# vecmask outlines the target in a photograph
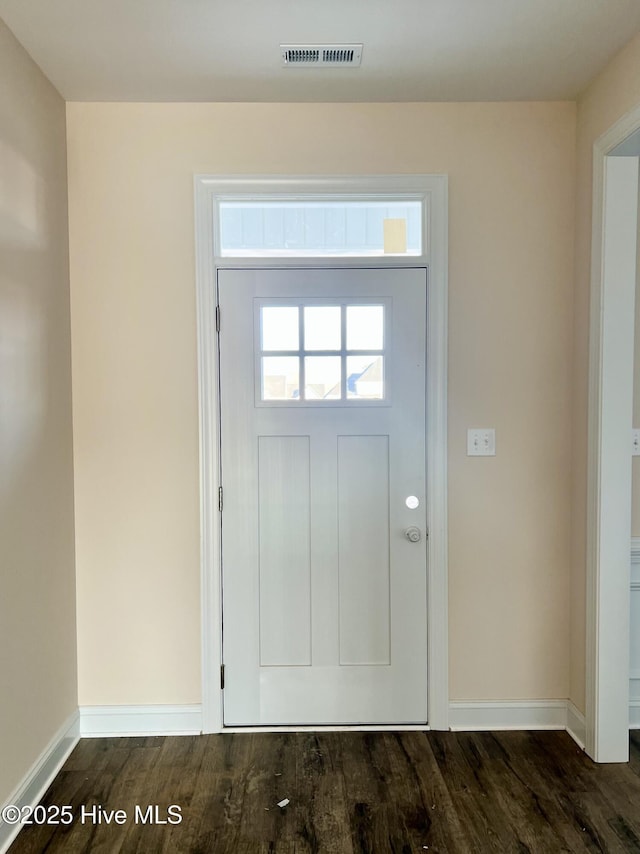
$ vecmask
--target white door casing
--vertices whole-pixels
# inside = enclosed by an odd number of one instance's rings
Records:
[[[633,384],[634,314],[636,283],[638,205],[638,156],[640,152],[640,108],[619,121],[595,142],[593,164],[593,210],[589,359],[589,412],[586,581],[586,752],[597,762],[627,762],[629,755],[629,649],[631,497],[631,441]]]
[[[221,444],[224,509],[222,514],[223,638],[225,671],[224,720],[229,725],[301,725],[426,723],[427,713],[427,664],[425,510],[425,397],[426,269],[219,270],[219,305],[224,322],[220,337]],[[262,382],[261,329],[264,312],[265,371],[274,374]],[[281,373],[285,365],[295,371],[289,389]],[[313,338],[328,315],[325,338],[314,343]],[[287,330],[272,340],[281,317],[288,319]],[[415,528],[423,538],[413,543],[404,533]],[[375,329],[366,329],[372,315],[379,324],[379,341]],[[328,367],[330,377],[314,376],[319,367]],[[406,505],[410,495],[420,503],[415,509]],[[352,352],[382,347],[377,353]]]
[[[397,193],[423,199],[423,255],[405,259],[397,257],[322,259],[322,267],[429,266],[429,287],[427,295],[427,515],[430,537],[427,543],[428,629],[428,716],[430,729],[446,730],[449,725],[448,670],[447,416],[448,221],[446,175],[344,176],[299,177],[295,176],[228,176],[200,175],[195,177],[196,273],[199,409],[202,651],[202,711],[204,732],[223,731],[220,667],[222,662],[222,625],[219,515],[218,511],[219,445],[215,285],[218,269],[268,267],[269,259],[221,258],[219,252],[217,205],[220,199],[289,197],[338,198]],[[318,258],[297,257],[277,260],[278,267],[318,267]]]

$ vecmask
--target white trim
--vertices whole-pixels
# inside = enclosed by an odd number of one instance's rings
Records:
[[[79,714],[76,710],[57,732],[13,792],[5,801],[3,805],[14,805],[18,807],[34,807],[38,804],[79,740]],[[21,825],[7,825],[0,819],[0,854],[7,851],[21,828]]]
[[[448,470],[447,465],[448,311],[448,184],[445,176],[435,182],[432,192],[432,202],[428,216],[430,235],[429,279],[427,289],[427,454],[427,515],[428,537],[427,549],[428,573],[428,721],[431,729],[446,730],[449,725],[448,589]]]
[[[201,623],[202,641],[201,664],[202,702],[202,724],[204,732],[219,732],[222,728],[223,715],[220,683],[214,676],[220,672],[222,659],[221,545],[217,496],[220,479],[220,462],[218,410],[218,356],[215,332],[216,270],[214,259],[214,227],[212,187],[196,176],[195,182],[196,274],[198,370],[199,441],[201,601]]]
[[[202,733],[202,707],[195,705],[145,705],[123,706],[88,706],[80,707],[80,734],[82,738],[96,737],[179,735],[193,735]]]
[[[584,747],[584,717],[571,701],[563,700],[528,700],[524,701],[475,701],[453,702],[449,704],[448,714],[451,731],[520,730],[567,730],[580,747]],[[199,705],[140,705],[136,706],[100,706],[80,708],[80,734],[81,738],[172,735],[192,735],[201,733],[202,711]],[[224,727],[223,731],[230,733],[294,732],[338,732],[354,730],[372,732],[401,731],[429,731],[434,728],[424,724],[411,725],[305,726],[240,726]],[[640,700],[636,704],[640,716]]]
[[[632,538],[631,541],[630,577],[631,581],[630,586],[631,590],[636,590],[640,589],[640,538]]]
[[[612,259],[619,256],[619,247],[611,245],[620,232],[634,230],[637,213],[637,176],[635,206],[629,194],[629,176],[615,173],[637,170],[637,158],[609,157],[615,148],[640,126],[639,107],[620,120],[595,142],[593,152],[593,182],[589,366],[587,492],[586,619],[586,750],[596,762],[626,761],[628,757],[627,715],[628,697],[628,663],[629,561],[622,555],[631,532],[626,529],[630,515],[630,463],[624,464],[631,420],[625,417],[632,398],[632,382],[633,320],[633,292],[617,293],[618,281],[609,283]],[[624,196],[626,179],[627,213],[619,218],[617,228],[605,230],[605,217],[614,214],[607,181],[619,183]]]
[[[217,354],[215,330],[215,284],[217,267],[341,267],[428,266],[427,440],[428,544],[428,720],[432,729],[448,729],[448,581],[447,558],[447,424],[448,188],[447,175],[419,175],[351,177],[291,177],[195,176],[196,266],[200,451],[200,478],[202,665],[203,732],[223,731],[222,700],[218,676],[222,662],[220,542],[217,494],[219,483],[219,432],[218,423]],[[427,254],[422,256],[359,258],[217,258],[215,254],[215,201],[221,196],[243,193],[258,196],[276,193],[358,195],[393,192],[414,194],[425,201],[428,211],[423,219],[426,239],[422,239]]]
[[[629,674],[631,699],[629,705],[629,729],[640,729],[640,700],[636,699],[638,697],[640,686],[640,670],[630,669]],[[631,573],[630,592],[635,592],[640,591],[640,538],[636,537],[631,539]]]
[[[451,702],[450,707],[450,727],[452,731],[524,730],[567,730],[567,700],[530,700],[528,701],[495,701]]]
[[[584,749],[585,737],[585,717],[570,700],[491,701],[476,701],[454,702],[450,704],[451,731],[497,731],[520,730],[525,731],[548,730],[566,731],[582,750]]]
[[[567,701],[567,716],[566,729],[569,734],[582,750],[585,748],[586,730],[585,716],[578,709],[572,701]]]

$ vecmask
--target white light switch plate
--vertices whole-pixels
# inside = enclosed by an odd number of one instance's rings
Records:
[[[495,433],[495,428],[469,428],[467,434],[467,456],[495,456],[496,452]]]
[[[634,428],[632,431],[632,456],[640,456],[640,429]]]

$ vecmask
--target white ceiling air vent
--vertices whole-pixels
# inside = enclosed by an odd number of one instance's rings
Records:
[[[360,66],[363,44],[322,44],[318,45],[304,44],[286,44],[280,46],[283,67],[336,67],[340,66],[355,67]]]

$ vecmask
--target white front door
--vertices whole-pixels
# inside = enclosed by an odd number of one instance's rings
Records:
[[[425,401],[426,269],[420,269],[222,270],[218,272],[222,484],[224,488],[222,523],[224,719],[225,725],[390,724],[427,722],[427,606],[425,526]]]

